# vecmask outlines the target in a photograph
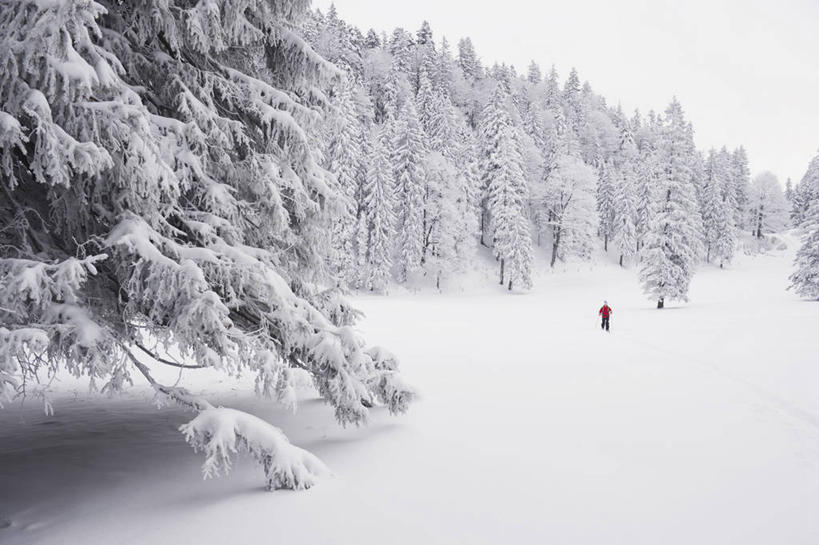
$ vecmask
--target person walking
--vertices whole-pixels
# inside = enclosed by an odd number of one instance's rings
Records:
[[[600,309],[598,314],[602,317],[601,328],[609,332],[610,328],[609,321],[610,323],[610,317],[613,312],[612,308],[608,305],[607,301],[603,301],[603,305]]]

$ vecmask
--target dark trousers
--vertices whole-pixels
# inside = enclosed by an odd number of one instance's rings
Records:
[[[602,318],[601,329],[606,329],[604,330],[609,331],[609,316],[603,316]]]

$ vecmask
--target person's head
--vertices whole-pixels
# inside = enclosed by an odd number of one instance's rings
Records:
[[[606,306],[608,305],[607,301],[605,299],[603,304]]]

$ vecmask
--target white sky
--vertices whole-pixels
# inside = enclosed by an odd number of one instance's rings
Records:
[[[485,66],[497,61],[513,64],[523,74],[533,58],[545,73],[554,62],[563,82],[571,66],[613,105],[620,102],[626,110],[663,110],[675,93],[693,123],[698,148],[746,146],[754,173],[771,169],[783,183],[788,176],[796,183],[802,177],[812,156],[819,150],[819,0],[507,0],[490,2],[477,0],[335,0],[340,17],[366,31],[369,27],[389,32],[398,25],[415,33],[424,19],[429,20],[437,43],[445,35],[455,51],[459,37],[470,36]],[[314,5],[326,13],[331,0],[314,0]]]

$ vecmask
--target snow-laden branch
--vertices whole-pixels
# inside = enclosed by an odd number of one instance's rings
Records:
[[[239,452],[248,452],[263,466],[268,489],[306,489],[312,487],[319,477],[328,475],[329,471],[319,459],[310,453],[291,444],[280,430],[255,416],[233,409],[220,407],[203,410],[192,420],[180,428],[187,441],[195,450],[203,452],[207,456],[202,470],[206,478],[218,476],[229,472],[232,464],[231,457]]]

